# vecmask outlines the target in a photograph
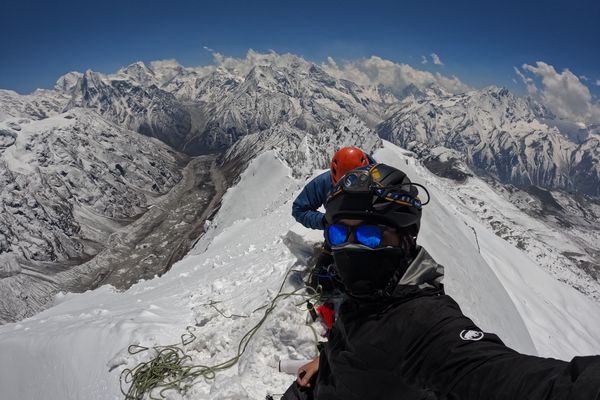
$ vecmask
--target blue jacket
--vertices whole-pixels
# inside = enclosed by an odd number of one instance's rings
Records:
[[[325,227],[323,221],[325,215],[317,210],[326,202],[327,196],[333,186],[330,171],[326,171],[313,179],[307,184],[295,200],[292,206],[292,216],[303,225],[309,228],[323,230]]]
[[[326,201],[329,193],[333,187],[331,175],[330,171],[326,171],[316,177],[307,184],[295,200],[292,206],[292,215],[296,220],[307,228],[325,230],[324,221],[324,213],[317,211]],[[369,165],[376,164],[376,161],[368,154]]]

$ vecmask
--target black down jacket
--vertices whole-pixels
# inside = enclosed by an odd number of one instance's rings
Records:
[[[321,354],[319,371],[313,395],[318,400],[386,399],[403,400],[600,400],[600,356],[576,357],[570,362],[521,354],[509,348],[494,334],[481,331],[470,319],[463,315],[457,303],[443,292],[432,266],[436,264],[422,248],[415,262],[430,267],[411,269],[413,276],[429,277],[432,284],[400,284],[393,297],[383,301],[367,302],[348,299],[341,306],[329,340]]]

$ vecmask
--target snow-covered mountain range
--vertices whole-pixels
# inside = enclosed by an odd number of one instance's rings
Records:
[[[9,91],[0,91],[0,121],[8,116],[40,119],[77,107],[90,109],[118,125],[159,139],[184,153],[195,154],[226,150],[241,137],[286,125],[313,134],[336,128],[344,120],[356,118],[383,138],[418,151],[441,146],[459,151],[468,165],[507,183],[564,189],[599,196],[600,168],[598,164],[600,137],[596,126],[575,129],[578,125],[558,119],[542,104],[530,98],[521,98],[502,88],[491,87],[454,93],[435,83],[408,83],[400,92],[381,85],[366,85],[351,81],[333,71],[330,65],[318,65],[293,55],[261,54],[250,52],[245,59],[227,59],[213,66],[186,68],[172,61],[153,62],[150,66],[137,62],[110,75],[90,71],[69,73],[59,78],[53,90],[39,90],[25,97]]]
[[[239,339],[261,316],[253,311],[274,296],[289,268],[304,269],[323,235],[295,224],[290,214],[291,202],[308,179],[327,167],[333,150],[344,145],[357,145],[379,160],[401,168],[431,191],[419,241],[446,269],[445,288],[475,322],[521,352],[565,359],[600,351],[597,333],[600,328],[600,205],[597,127],[559,120],[540,103],[494,87],[476,90],[439,76],[424,81],[422,71],[396,88],[355,79],[333,63],[318,65],[296,56],[250,53],[243,59],[217,57],[215,65],[191,68],[169,61],[133,64],[109,75],[91,71],[67,73],[50,89],[23,95],[0,89],[0,312],[9,316],[0,330],[0,398],[119,399],[118,374],[145,358],[146,354],[128,355],[129,344],[149,346],[176,343],[189,325],[198,339],[185,347],[194,363],[214,364],[233,355]],[[199,399],[261,398],[284,390],[291,378],[275,371],[277,359],[313,356],[314,338],[294,300],[283,301],[258,332],[237,366],[206,382],[200,382],[180,397]],[[183,235],[178,227],[197,224],[207,217],[203,234],[189,255],[162,276],[150,279],[158,250],[175,244],[159,234]],[[231,186],[221,200],[210,188],[199,194],[191,190],[211,178],[188,168],[190,156],[221,152],[219,167]],[[146,279],[123,291],[98,284],[109,274],[120,280],[133,264]],[[184,201],[180,215],[170,220],[162,209],[168,198]],[[129,226],[142,238],[132,251],[122,245],[130,234]],[[118,271],[102,270],[98,254],[111,258]],[[192,212],[200,204],[220,203],[220,209]],[[144,229],[171,224],[174,228],[146,235]],[[294,290],[298,276],[286,281],[285,290]],[[107,247],[121,247],[121,253],[98,253]],[[200,234],[198,230],[187,230],[184,235]],[[195,164],[208,170],[211,164]]]
[[[553,116],[544,107],[530,99],[519,98],[504,88],[489,87],[485,89],[472,91],[457,95],[440,95],[430,91],[424,94],[408,97],[391,109],[389,117],[379,125],[378,130],[381,137],[405,147],[417,150],[421,148],[428,150],[439,146],[459,151],[467,164],[506,183],[522,186],[536,185],[548,188],[557,188],[580,192],[596,197],[600,195],[600,146],[600,135],[589,132],[579,144],[555,127],[549,124]]]
[[[217,57],[214,65],[186,68],[172,61],[132,64],[110,75],[92,71],[69,73],[59,78],[54,88],[23,95],[0,89],[0,161],[7,165],[2,171],[0,254],[0,272],[13,277],[27,264],[50,261],[72,265],[94,256],[95,243],[104,243],[115,229],[110,223],[92,224],[93,219],[80,211],[81,204],[106,218],[117,218],[124,224],[148,210],[148,198],[168,192],[180,179],[183,162],[189,155],[222,152],[221,166],[232,183],[255,157],[271,149],[287,162],[296,178],[309,177],[316,168],[326,168],[334,148],[354,144],[372,153],[381,147],[381,137],[411,150],[433,171],[460,183],[470,176],[484,176],[497,192],[540,224],[533,230],[519,219],[511,219],[475,193],[456,192],[492,231],[536,258],[540,264],[591,297],[600,298],[597,267],[600,251],[597,228],[600,214],[595,197],[600,195],[599,137],[597,126],[582,128],[572,122],[558,120],[546,107],[532,99],[517,97],[505,89],[492,87],[476,90],[440,76],[423,81],[424,72],[412,71],[401,88],[368,83],[345,73],[333,63],[318,65],[294,55],[248,53],[244,59]],[[549,246],[547,230],[560,232],[552,240],[566,241],[568,249]],[[38,198],[45,204],[43,217],[36,209]],[[18,191],[24,181],[36,188]],[[16,171],[14,159],[24,160]]]

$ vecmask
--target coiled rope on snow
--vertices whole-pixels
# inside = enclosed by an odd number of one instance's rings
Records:
[[[185,392],[199,378],[210,380],[214,379],[217,372],[226,370],[237,364],[244,353],[253,337],[274,310],[279,301],[292,297],[303,297],[302,302],[295,305],[300,306],[306,301],[318,298],[319,294],[313,289],[309,287],[303,287],[287,293],[282,292],[290,272],[303,272],[292,268],[287,271],[276,295],[270,302],[254,310],[251,314],[263,310],[265,311],[259,321],[243,335],[238,344],[236,355],[225,361],[215,365],[207,365],[193,364],[192,357],[182,348],[199,339],[194,333],[195,327],[188,326],[185,333],[181,336],[181,344],[148,347],[137,345],[130,345],[127,351],[132,355],[152,350],[156,353],[150,361],[142,362],[132,368],[125,368],[120,375],[120,383],[121,391],[125,396],[125,400],[142,400],[147,393],[152,400],[161,400],[165,398],[164,393],[169,390],[176,390],[181,393]],[[232,314],[227,315],[215,306],[220,302],[210,301],[206,306],[212,307],[222,316],[226,318],[232,318],[236,317],[249,318],[250,316]],[[309,325],[316,339],[317,337],[313,327]],[[153,393],[158,390],[159,397],[154,397]],[[129,385],[128,389],[124,390],[124,385]]]

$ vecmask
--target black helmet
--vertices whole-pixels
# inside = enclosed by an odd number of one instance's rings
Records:
[[[351,171],[339,180],[330,194],[325,205],[327,223],[332,224],[344,218],[366,218],[379,221],[387,225],[395,227],[399,231],[415,236],[418,234],[420,228],[421,210],[423,204],[418,196],[418,187],[423,188],[429,197],[428,191],[421,185],[412,183],[403,171],[385,164],[376,164],[369,167],[362,167]]]

